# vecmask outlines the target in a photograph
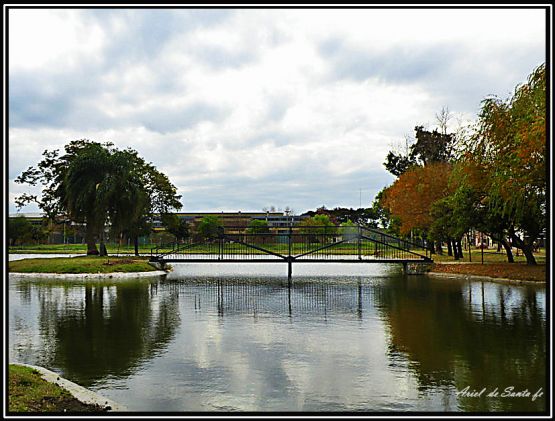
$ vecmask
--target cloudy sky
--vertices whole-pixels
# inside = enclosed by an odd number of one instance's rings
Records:
[[[98,141],[111,141],[118,147],[132,147],[168,175],[182,196],[183,211],[260,211],[263,207],[292,208],[298,213],[321,206],[368,206],[377,192],[394,180],[382,165],[388,150],[413,133],[416,124],[434,128],[436,113],[446,105],[457,118],[451,119],[452,126],[474,119],[484,96],[495,95],[505,98],[545,59],[545,10],[396,9],[243,10],[225,9],[199,10],[9,9],[9,211],[15,212],[14,196],[30,189],[12,182],[24,169],[38,162],[44,149],[58,149],[71,140],[86,138]],[[37,206],[26,206],[21,212],[37,212]]]

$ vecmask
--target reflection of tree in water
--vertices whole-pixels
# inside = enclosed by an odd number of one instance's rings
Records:
[[[41,333],[49,338],[48,345],[52,347],[47,366],[62,368],[64,376],[85,386],[89,386],[105,376],[126,376],[132,373],[134,368],[163,350],[173,337],[180,322],[177,293],[158,294],[157,285],[141,281],[112,285],[88,283],[80,287],[75,287],[55,296],[52,288],[42,289],[40,319]]]
[[[458,283],[434,282],[427,279],[400,279],[376,285],[375,298],[390,331],[390,357],[394,360],[399,353],[407,355],[423,393],[429,388],[452,385],[459,391],[469,386],[471,391],[486,388],[482,398],[458,397],[458,404],[463,411],[545,411],[546,362],[545,321],[544,310],[537,302],[537,290],[533,288],[523,289],[523,297],[510,297],[512,288],[498,285],[496,301],[484,297],[483,284],[477,289]],[[528,390],[533,394],[543,386],[544,396],[533,403],[530,398],[492,398],[485,395],[498,387],[501,394],[508,386],[514,386],[514,391]]]

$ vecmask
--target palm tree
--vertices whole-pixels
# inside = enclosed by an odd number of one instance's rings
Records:
[[[61,179],[56,192],[59,196],[71,219],[86,222],[86,233],[87,255],[95,255],[99,254],[96,244],[96,238],[99,233],[103,229],[107,215],[100,205],[98,199],[98,190],[101,185],[110,166],[110,151],[97,143],[87,143],[75,156],[67,157],[68,167],[60,175]]]

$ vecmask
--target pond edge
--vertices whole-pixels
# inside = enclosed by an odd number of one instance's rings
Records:
[[[505,284],[526,285],[530,285],[545,286],[547,281],[518,280],[506,278],[499,278],[487,276],[479,275],[474,275],[455,273],[451,273],[435,272],[431,271],[426,273],[428,276],[444,278],[459,279],[481,281],[495,282]]]
[[[101,273],[85,273],[79,274],[57,273],[32,273],[12,272],[8,273],[10,277],[21,278],[34,278],[38,277],[42,278],[69,279],[73,279],[77,278],[84,279],[128,279],[132,278],[155,277],[169,274],[168,271],[156,270],[158,271],[140,272],[123,272]]]
[[[60,375],[43,367],[17,362],[13,362],[13,364],[30,368],[37,370],[43,379],[51,383],[54,383],[70,393],[75,398],[85,404],[96,404],[110,412],[120,411],[124,412],[128,410],[125,406],[118,403],[99,394],[61,377]]]

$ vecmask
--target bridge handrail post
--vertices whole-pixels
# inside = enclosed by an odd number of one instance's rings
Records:
[[[223,250],[223,235],[219,235],[218,238],[218,259],[221,260],[222,260]]]
[[[361,253],[361,246],[362,234],[362,230],[360,225],[358,225],[358,236],[357,240],[358,246],[358,259],[361,260],[362,260]]]
[[[292,227],[290,224],[288,234],[288,254],[289,258],[291,256],[292,248]]]

